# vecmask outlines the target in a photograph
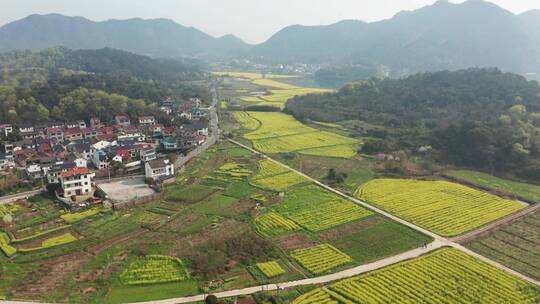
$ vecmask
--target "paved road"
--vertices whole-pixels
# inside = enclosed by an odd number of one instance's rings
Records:
[[[219,128],[219,122],[216,108],[219,101],[217,90],[218,83],[214,83],[212,89],[212,103],[209,108],[210,114],[210,135],[202,145],[190,151],[187,155],[183,157],[179,157],[175,163],[175,168],[180,168],[192,159],[205,151],[217,142],[219,138],[221,130]]]
[[[0,197],[0,204],[4,204],[8,203],[22,199],[29,197],[35,196],[45,191],[44,189],[40,189],[36,190],[30,191],[11,195]]]

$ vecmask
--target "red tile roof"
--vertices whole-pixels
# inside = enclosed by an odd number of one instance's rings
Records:
[[[68,177],[82,175],[89,174],[90,172],[88,168],[73,168],[62,173],[62,177]]]

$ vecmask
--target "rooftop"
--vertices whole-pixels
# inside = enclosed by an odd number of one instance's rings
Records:
[[[89,174],[90,172],[88,168],[73,168],[62,173],[62,177],[67,178],[65,177],[70,177],[75,176]]]

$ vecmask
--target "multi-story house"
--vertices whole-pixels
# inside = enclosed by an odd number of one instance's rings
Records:
[[[95,176],[95,174],[90,172],[89,168],[73,168],[61,173],[60,178],[60,191],[59,196],[66,198],[73,196],[86,195],[91,195],[93,188],[93,179]]]
[[[60,128],[47,128],[46,133],[48,139],[57,141],[62,142],[64,141],[64,131]]]
[[[131,124],[130,121],[129,117],[126,115],[118,115],[116,116],[115,117],[115,123],[120,126],[129,126]]]

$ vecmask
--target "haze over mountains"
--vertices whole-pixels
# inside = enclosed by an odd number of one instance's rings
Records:
[[[245,57],[268,63],[331,63],[335,65],[354,65],[365,66],[371,70],[386,71],[393,76],[425,71],[495,66],[507,71],[522,73],[540,72],[540,9],[516,15],[491,3],[479,0],[471,0],[461,4],[454,4],[441,0],[434,4],[411,12],[402,12],[390,19],[371,23],[349,20],[326,26],[291,26],[283,29],[261,44],[253,46],[245,43],[233,35],[215,38],[193,28],[185,27],[165,19],[146,20],[136,19],[95,22],[79,17],[67,17],[59,15],[33,15],[0,28],[0,50],[27,48],[34,49],[61,46],[77,49],[93,49],[109,47],[157,57],[204,56],[224,56]]]

